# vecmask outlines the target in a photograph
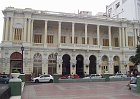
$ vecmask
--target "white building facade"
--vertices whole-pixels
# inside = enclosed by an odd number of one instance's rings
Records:
[[[48,74],[60,74],[64,75],[71,74],[78,74],[81,78],[86,74],[95,74],[93,73],[102,74],[109,71],[110,75],[120,71],[124,73],[133,70],[133,63],[129,61],[135,54],[136,47],[138,42],[137,41],[137,35],[139,35],[140,25],[139,23],[132,21],[128,21],[120,19],[102,18],[95,17],[95,16],[79,14],[69,13],[65,13],[45,11],[35,10],[28,8],[23,9],[19,9],[11,7],[7,7],[7,8],[3,10],[4,18],[3,40],[1,46],[1,61],[0,65],[1,71],[10,74],[13,70],[17,69],[21,72],[23,72],[27,75],[32,73],[36,75],[45,73]],[[21,47],[25,47],[23,51],[21,51]]]
[[[107,16],[113,18],[125,18],[129,20],[140,20],[140,0],[115,0],[115,1],[111,3],[111,4],[107,6]]]

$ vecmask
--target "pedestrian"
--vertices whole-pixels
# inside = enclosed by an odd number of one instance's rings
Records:
[[[133,75],[132,76],[130,82],[128,85],[129,89],[131,90],[132,87],[136,86],[137,82],[137,78]]]

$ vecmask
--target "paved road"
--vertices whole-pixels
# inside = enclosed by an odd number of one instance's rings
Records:
[[[130,91],[126,85],[127,85],[128,81],[118,81],[116,82],[95,82],[77,83],[48,83],[32,84],[26,85],[22,94],[22,99],[140,99],[140,94],[137,94]]]

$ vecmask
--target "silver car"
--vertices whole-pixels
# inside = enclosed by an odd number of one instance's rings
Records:
[[[97,79],[102,78],[102,75],[100,74],[92,74],[88,76],[83,78],[84,79]]]
[[[38,83],[41,82],[48,82],[52,83],[54,79],[53,76],[52,76],[48,74],[49,75],[41,75],[38,77],[32,78],[32,82]]]
[[[117,73],[113,76],[108,77],[111,78],[127,78],[127,75],[126,75],[122,73]]]

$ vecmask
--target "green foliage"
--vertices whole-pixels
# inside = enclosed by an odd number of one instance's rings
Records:
[[[131,62],[135,63],[135,65],[139,65],[140,63],[140,45],[137,45],[136,50],[136,55],[135,56],[131,58]]]

